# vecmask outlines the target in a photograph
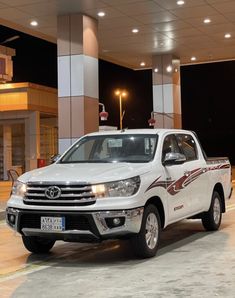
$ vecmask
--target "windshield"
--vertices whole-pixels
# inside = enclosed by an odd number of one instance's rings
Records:
[[[151,135],[142,134],[130,135],[124,134],[126,135],[111,135],[89,136],[82,139],[75,144],[62,158],[59,162],[62,163],[93,163],[122,162],[145,163],[150,161],[153,159],[156,148],[158,136],[149,134]]]

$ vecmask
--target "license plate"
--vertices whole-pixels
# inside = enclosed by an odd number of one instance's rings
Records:
[[[64,231],[65,229],[65,217],[41,217],[41,230],[46,231]]]

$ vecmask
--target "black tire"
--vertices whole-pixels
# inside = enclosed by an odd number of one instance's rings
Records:
[[[222,203],[221,198],[218,192],[214,191],[212,195],[212,196],[210,208],[207,213],[206,211],[202,218],[202,223],[204,227],[207,231],[215,231],[219,229],[221,223],[222,215]]]
[[[55,240],[53,240],[45,238],[33,236],[24,236],[23,234],[22,239],[23,243],[26,249],[31,252],[36,254],[45,253],[49,252],[50,250],[53,246],[55,242]]]
[[[146,206],[144,212],[142,220],[141,228],[139,233],[130,239],[132,247],[133,247],[135,255],[142,258],[148,258],[152,257],[156,255],[158,249],[161,231],[161,223],[159,214],[158,209],[153,205],[151,204]],[[148,225],[150,230],[153,230],[151,231],[147,231],[147,226]],[[147,241],[147,232],[149,236]]]

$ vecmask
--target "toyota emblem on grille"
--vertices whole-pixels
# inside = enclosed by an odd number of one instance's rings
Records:
[[[61,195],[61,189],[59,187],[55,186],[52,186],[48,187],[45,191],[45,196],[49,199],[56,199],[60,197]]]

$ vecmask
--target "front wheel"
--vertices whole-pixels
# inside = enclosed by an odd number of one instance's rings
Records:
[[[33,236],[24,236],[23,234],[22,239],[23,243],[26,249],[31,252],[36,254],[45,253],[49,252],[49,251],[53,246],[55,242],[55,240],[52,240],[45,238]]]
[[[203,216],[202,219],[202,223],[204,227],[207,231],[213,231],[218,230],[221,223],[222,215],[222,207],[221,198],[218,192],[214,191],[212,197],[210,208]]]
[[[159,245],[159,242],[161,230],[160,216],[159,215],[158,210],[154,205],[150,204],[145,208],[142,221],[140,232],[136,235],[131,238],[131,243],[133,247],[134,251],[136,255],[143,258],[147,258],[155,256]]]

